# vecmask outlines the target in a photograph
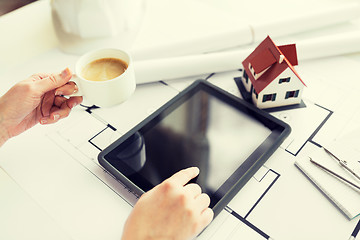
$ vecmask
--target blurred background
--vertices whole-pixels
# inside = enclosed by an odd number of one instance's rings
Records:
[[[0,16],[5,14],[16,9],[33,2],[38,0],[0,0]]]

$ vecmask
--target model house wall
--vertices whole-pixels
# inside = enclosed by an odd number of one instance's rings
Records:
[[[282,106],[297,104],[301,102],[301,98],[304,85],[290,69],[286,69],[265,88],[257,95],[253,89],[252,94],[252,98],[254,105],[261,109]]]
[[[247,74],[245,70],[243,71],[242,82],[244,86],[248,93],[249,92],[250,92],[252,88],[252,83]]]

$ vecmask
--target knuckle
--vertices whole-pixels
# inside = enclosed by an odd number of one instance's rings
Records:
[[[179,207],[186,210],[185,211],[186,213],[189,209],[191,212],[191,208],[189,208],[189,200],[186,194],[185,193],[181,193],[177,195],[175,199],[175,204]]]
[[[187,203],[187,198],[185,194],[180,194],[177,196],[177,200],[176,198],[178,205],[179,205],[183,207],[185,207]],[[186,209],[186,211],[187,213],[189,209]]]
[[[50,74],[49,77],[48,77],[51,82],[55,84],[56,82],[57,84],[57,80],[55,75],[54,74]]]
[[[197,233],[199,229],[200,225],[199,223],[195,221],[192,225],[192,230],[191,228],[192,234],[193,234]]]
[[[36,74],[32,74],[30,77],[30,80],[35,81],[37,81],[41,79],[44,74],[38,74],[40,73]]]
[[[68,117],[70,115],[70,111],[64,111],[63,116],[64,117]]]
[[[164,181],[161,185],[161,190],[165,193],[167,193],[171,191],[174,187],[172,182],[170,181],[166,181],[168,180]]]
[[[34,84],[31,82],[21,82],[17,84],[16,84],[18,88],[19,88],[22,93],[26,95],[34,92],[35,90]]]
[[[184,213],[188,219],[193,219],[194,217],[194,213],[192,209],[190,208],[186,208]]]
[[[39,79],[39,78],[38,74],[32,74],[29,79],[33,81],[35,81]]]

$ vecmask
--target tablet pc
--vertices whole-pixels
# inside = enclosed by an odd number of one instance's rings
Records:
[[[194,83],[113,143],[101,152],[98,157],[99,163],[107,170],[139,196],[180,170],[192,166],[200,167],[200,174],[194,181],[200,185],[203,191],[208,194],[211,200],[210,206],[216,215],[221,211],[242,187],[279,146],[290,133],[290,126],[269,114],[205,81],[199,80]]]

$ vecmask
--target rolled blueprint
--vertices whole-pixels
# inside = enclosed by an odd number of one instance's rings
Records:
[[[156,45],[133,49],[131,52],[135,61],[149,59],[191,55],[217,51],[248,45],[261,42],[268,34],[274,39],[292,34],[308,32],[318,29],[349,21],[360,17],[360,1],[353,1],[351,2],[344,2],[340,5],[329,7],[312,12],[296,11],[289,17],[282,17],[278,14],[272,19],[263,22],[246,24],[239,26],[235,26],[230,30],[224,30],[218,29],[215,33],[211,33],[195,37],[167,43],[160,43]]]
[[[216,72],[221,72],[235,70],[242,67],[242,61],[254,50],[256,46],[250,48],[246,48],[228,51],[218,52],[214,53],[200,54],[168,58],[155,59],[138,61],[134,61],[135,72],[137,81],[137,84],[147,83],[156,81],[173,79],[185,77],[194,76]],[[335,34],[303,40],[296,42],[297,53],[299,61],[316,58],[332,56],[356,52],[360,52],[360,31],[354,31],[345,33]]]

